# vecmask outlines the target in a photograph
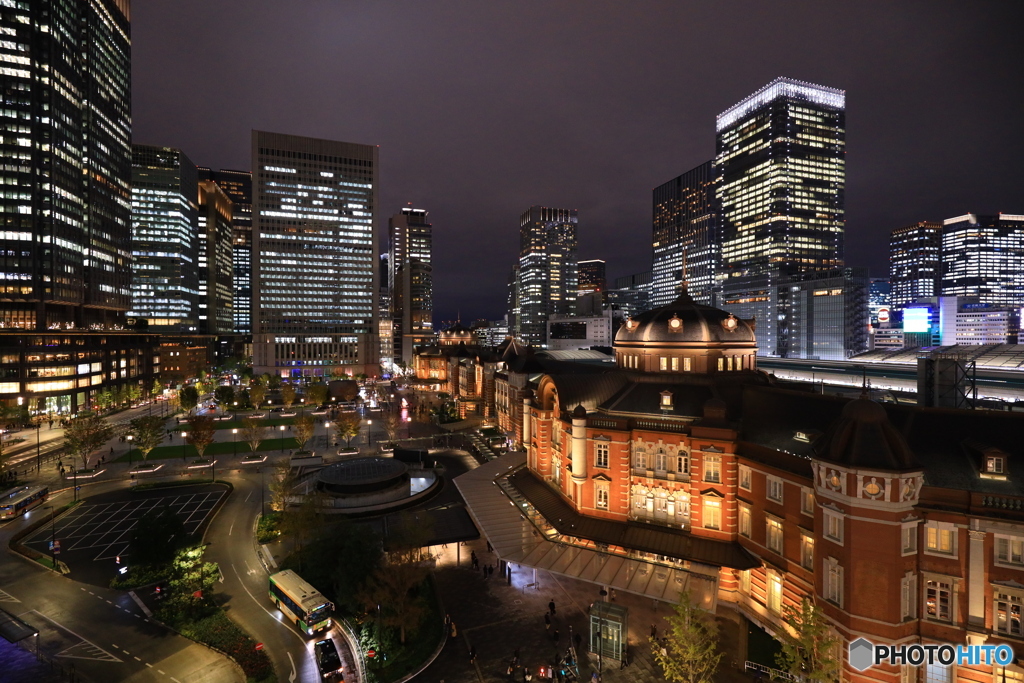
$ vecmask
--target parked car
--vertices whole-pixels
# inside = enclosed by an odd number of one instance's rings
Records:
[[[337,676],[337,680],[344,680],[342,663],[334,642],[332,639],[328,638],[316,642],[314,650],[316,659],[320,673],[323,679],[327,679]]]

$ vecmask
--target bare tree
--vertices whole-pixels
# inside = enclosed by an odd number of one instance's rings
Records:
[[[397,437],[398,432],[402,422],[401,414],[397,410],[392,410],[387,412],[384,418],[383,425],[389,441],[393,442]]]
[[[209,416],[197,416],[190,419],[186,440],[191,445],[195,448],[200,458],[203,458],[206,450],[214,440],[215,436],[215,422],[213,418]]]

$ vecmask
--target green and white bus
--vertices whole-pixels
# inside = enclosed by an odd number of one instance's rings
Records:
[[[300,630],[310,635],[318,631],[331,628],[332,622],[331,616],[334,608],[333,604],[314,588],[291,570],[285,570],[269,576],[269,592],[270,598],[285,616],[292,620]]]

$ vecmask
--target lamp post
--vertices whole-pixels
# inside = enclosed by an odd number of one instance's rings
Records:
[[[260,468],[261,478],[261,515],[265,516],[265,479],[264,470],[265,468],[261,466]]]
[[[132,461],[132,447],[133,435],[129,434],[126,437],[128,444],[128,448],[129,468],[129,472],[131,471]]]
[[[37,443],[37,475],[41,470],[40,440],[41,418],[36,421]]]
[[[283,456],[284,433],[286,429],[286,425],[280,425],[279,429],[282,434],[280,440],[280,452]]]
[[[51,513],[51,542],[50,546],[51,550],[51,563],[54,570],[56,570],[55,553],[55,530],[54,526],[55,522],[55,510],[53,505],[47,505],[44,509],[49,509]]]
[[[237,439],[238,429],[234,427],[232,430],[234,442],[233,451],[233,455],[237,458]]]
[[[603,641],[604,615],[604,611],[602,607],[601,615],[599,621],[599,636],[598,643],[599,665],[598,673],[600,678],[603,673],[603,653],[604,645]],[[603,602],[606,601],[606,597],[608,593],[603,586],[599,592]]]
[[[187,432],[183,431],[181,432],[182,442],[182,459],[184,463],[186,459],[186,453],[185,449],[187,436]]]
[[[367,423],[367,432],[368,430],[367,439],[368,447],[372,446],[372,420],[368,418]]]

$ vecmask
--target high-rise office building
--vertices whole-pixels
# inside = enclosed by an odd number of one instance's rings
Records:
[[[652,306],[667,305],[682,293],[684,281],[688,292],[699,303],[715,305],[721,254],[718,226],[719,221],[716,192],[716,179],[713,161],[709,161],[654,189],[653,194],[653,271]]]
[[[389,219],[389,234],[390,246],[388,258],[391,304],[392,331],[394,347],[393,357],[408,366],[412,365],[414,346],[428,342],[433,336],[432,237],[432,228],[427,211],[422,209],[404,208]]]
[[[612,287],[607,290],[606,301],[609,308],[619,311],[625,316],[634,316],[651,309],[651,297],[653,277],[652,271],[645,272],[621,277],[615,279]]]
[[[778,284],[793,275],[842,267],[844,255],[845,98],[844,91],[780,77],[717,116],[716,170],[722,221],[722,307],[741,318],[756,318],[759,354],[785,356],[788,348],[786,310],[776,298]]]
[[[572,314],[578,288],[577,255],[577,211],[573,210],[533,206],[520,216],[520,256],[517,284],[518,314],[515,337],[535,347],[545,347],[547,340],[547,320],[552,315]]]
[[[4,93],[0,114],[0,182],[6,189],[0,205],[0,356],[4,370],[0,383],[0,402],[33,412],[71,413],[89,406],[100,390],[122,386],[151,387],[158,366],[154,336],[125,330],[131,299],[131,48],[128,0],[64,0],[60,2],[0,2],[0,89]]]
[[[2,181],[7,189],[5,202],[0,203],[0,253],[4,254],[0,327],[20,329],[111,329],[123,325],[131,297],[130,212],[131,149],[130,86],[130,30],[127,0],[68,0],[55,7],[43,2],[4,2],[0,15],[2,68],[0,74],[4,103],[0,111]]]
[[[250,172],[224,169],[219,171],[212,171],[207,168],[199,167],[199,180],[213,180],[232,202],[232,224],[233,228],[232,259],[233,266],[232,283],[233,290],[232,303],[233,333],[247,336],[251,331],[252,283],[252,176]]]
[[[378,374],[378,239],[376,229],[378,147],[259,131],[252,132],[253,186],[253,348],[255,372],[290,377],[341,374]]]
[[[887,322],[889,319],[888,311],[883,316],[884,320],[879,320],[879,313],[884,309],[887,311],[891,308],[891,286],[888,278],[871,277],[868,291],[870,320],[873,325],[877,325],[881,322]]]
[[[577,265],[578,275],[578,288],[577,292],[578,296],[583,296],[588,294],[599,293],[603,294],[607,290],[606,273],[606,262],[603,260],[589,260],[579,261]]]
[[[968,214],[944,220],[942,230],[942,296],[975,296],[980,303],[1019,307],[1024,305],[1024,215],[1002,214],[987,216]]]
[[[890,259],[890,304],[898,310],[910,303],[929,297],[937,296],[941,290],[942,264],[941,256],[942,246],[942,224],[922,221],[914,224],[898,228],[891,232],[889,245]]]
[[[135,262],[133,271],[131,317],[146,321],[150,331],[174,334],[199,334],[199,243],[198,204],[199,190],[196,167],[186,155],[177,149],[145,145],[134,145],[132,172],[132,232],[131,247]]]
[[[842,360],[869,350],[869,293],[870,279],[866,268],[843,268],[792,276],[775,287],[779,290],[776,294],[788,322],[788,347],[786,357],[819,360]]]
[[[234,325],[232,311],[234,295],[233,280],[233,245],[232,202],[218,184],[210,180],[204,180],[199,183],[198,201],[199,205],[198,233],[199,313],[200,334],[221,335],[232,333]]]

